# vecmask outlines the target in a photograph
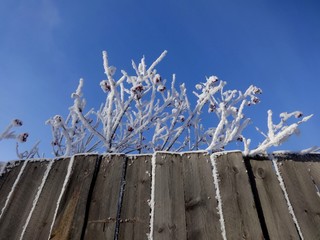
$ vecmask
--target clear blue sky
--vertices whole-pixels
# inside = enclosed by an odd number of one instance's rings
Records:
[[[168,50],[168,55],[158,68],[165,77],[170,78],[172,73],[176,73],[178,83],[186,82],[190,95],[195,84],[214,74],[227,81],[230,88],[246,89],[251,83],[263,88],[262,102],[250,114],[254,125],[266,130],[267,110],[272,108],[276,118],[280,112],[300,110],[306,114],[314,113],[316,115],[301,127],[302,133],[285,144],[280,149],[298,150],[320,144],[320,109],[319,105],[320,51],[320,2],[316,0],[301,1],[251,0],[238,1],[170,0],[153,1],[147,0],[131,1],[127,0],[107,1],[94,0],[90,1],[18,0],[1,0],[0,8],[0,129],[4,128],[13,118],[20,118],[25,122],[21,130],[30,132],[29,143],[22,145],[22,149],[41,139],[40,149],[48,157],[52,156],[50,152],[51,130],[44,122],[57,113],[66,116],[68,107],[73,104],[70,95],[75,89],[80,77],[85,78],[85,92],[88,102],[88,106],[97,108],[104,99],[98,82],[104,79],[101,52],[106,49],[109,53],[111,64],[120,69],[130,70],[131,58],[138,61],[144,54],[149,64],[164,50]],[[16,159],[14,141],[1,141],[0,146],[0,160]],[[252,133],[254,147],[260,140]]]

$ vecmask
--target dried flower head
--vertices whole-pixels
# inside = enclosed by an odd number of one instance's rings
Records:
[[[159,87],[158,85],[157,91],[162,92],[163,92],[167,89],[166,88],[164,85],[160,85]]]
[[[296,119],[297,118],[301,118],[303,115],[303,113],[299,111],[298,110],[295,114]]]
[[[255,86],[254,86],[252,91],[254,95],[255,94],[262,94],[262,90],[259,88]]]
[[[253,104],[258,104],[260,101],[260,99],[256,97],[253,97],[251,100]]]
[[[104,80],[100,82],[100,86],[102,90],[106,93],[110,91],[111,89],[111,87],[107,80]]]
[[[153,79],[153,82],[156,84],[160,83],[162,80],[161,76],[158,74],[156,74]]]
[[[210,83],[214,83],[218,81],[218,77],[214,76],[210,76],[208,80]]]
[[[14,119],[12,122],[13,127],[14,126],[17,126],[18,127],[23,125],[23,122],[22,121],[18,119]]]
[[[208,111],[209,112],[214,112],[216,109],[216,105],[214,104],[210,104]]]
[[[21,133],[23,134],[19,134],[17,138],[18,141],[21,142],[26,142],[29,135],[28,133]]]

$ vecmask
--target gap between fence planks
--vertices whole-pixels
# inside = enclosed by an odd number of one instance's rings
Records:
[[[115,230],[117,218],[117,208],[119,197],[120,186],[121,186],[122,169],[126,156],[124,155],[106,155],[108,156],[103,156],[94,188],[91,201],[88,215],[88,219],[87,226],[85,232],[84,239],[114,239]]]
[[[305,239],[320,239],[320,203],[319,186],[320,162],[304,161],[285,160],[279,162],[279,167],[285,183],[288,194],[304,238]]]
[[[225,221],[226,233],[228,239],[264,239],[255,204],[247,172],[241,152],[230,152],[232,153],[223,154],[215,159],[220,180],[219,184],[220,187],[222,203],[222,207]]]
[[[254,175],[257,189],[261,205],[268,232],[270,239],[300,239],[291,215],[288,210],[288,207],[274,170],[272,165],[272,161],[268,160],[260,160],[248,159],[252,167],[252,171]]]

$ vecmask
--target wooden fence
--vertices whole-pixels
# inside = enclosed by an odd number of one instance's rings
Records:
[[[22,161],[9,164],[0,178],[0,239],[28,239],[33,240],[60,239],[151,239],[177,240],[190,239],[320,239],[320,154],[298,155],[276,155],[273,161],[265,157],[254,158],[244,158],[241,152],[226,152],[211,156],[204,152],[176,153],[159,152],[152,155],[81,155],[70,158],[38,161]]]

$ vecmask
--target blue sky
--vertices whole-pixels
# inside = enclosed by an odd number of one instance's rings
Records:
[[[272,109],[275,116],[284,111],[300,110],[306,114],[316,114],[313,118],[301,127],[301,135],[293,137],[279,149],[297,150],[320,144],[320,109],[318,102],[320,67],[320,2],[315,0],[304,1],[246,0],[212,1],[196,0],[172,1],[166,0],[158,1],[142,0],[92,1],[14,0],[1,0],[0,5],[0,129],[4,128],[13,118],[20,118],[25,122],[21,130],[30,132],[29,142],[21,146],[27,149],[36,140],[41,140],[40,151],[51,157],[51,130],[43,122],[56,114],[67,115],[67,109],[73,103],[69,96],[76,89],[80,76],[85,79],[85,92],[88,102],[88,106],[97,108],[104,99],[98,83],[104,78],[101,52],[106,49],[109,53],[111,64],[120,69],[130,70],[131,58],[138,61],[144,54],[149,64],[164,50],[168,50],[168,54],[164,61],[159,65],[158,70],[167,78],[176,73],[178,83],[185,82],[190,95],[195,84],[204,80],[206,76],[215,75],[228,82],[228,87],[245,90],[251,83],[263,89],[260,105],[249,111],[253,121],[253,125],[266,130],[267,110]],[[0,146],[0,160],[15,159],[15,141],[1,141]],[[253,146],[257,145],[260,139],[252,132]]]

